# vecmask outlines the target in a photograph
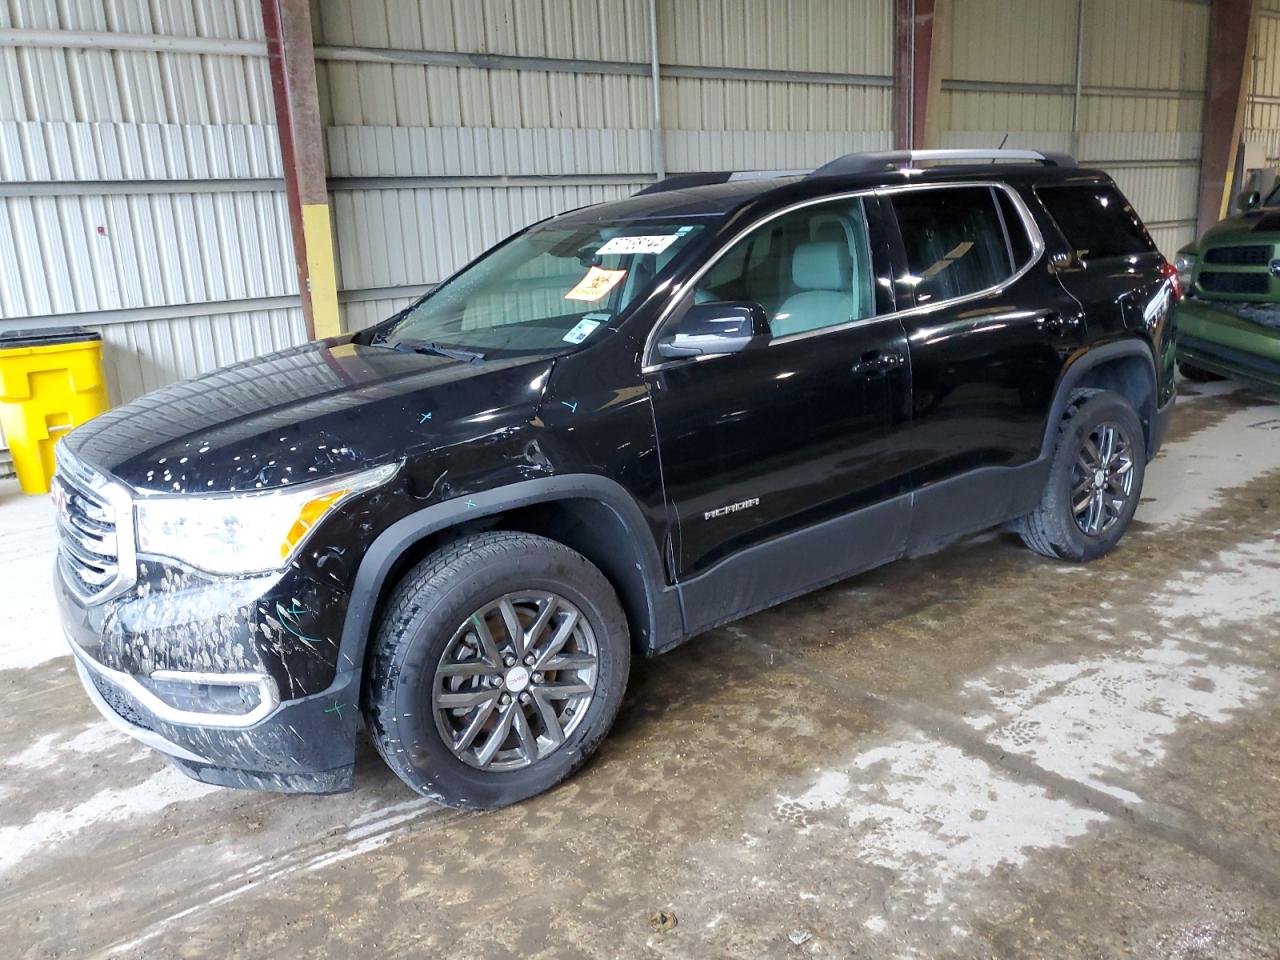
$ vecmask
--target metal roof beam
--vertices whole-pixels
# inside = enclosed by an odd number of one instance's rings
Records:
[[[653,73],[652,62],[605,60],[343,45],[323,44],[313,47],[315,60],[396,65],[409,64],[480,69],[637,76],[650,77]],[[19,28],[0,28],[0,47],[34,47],[60,49],[89,49],[206,55],[268,56],[267,44],[254,40],[119,33],[106,31],[34,30]],[[663,63],[658,65],[661,76],[674,78],[801,83],[824,85],[889,87],[895,83],[893,76],[789,69]]]

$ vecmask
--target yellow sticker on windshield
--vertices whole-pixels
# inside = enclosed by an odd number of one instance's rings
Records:
[[[607,269],[592,265],[584,276],[565,296],[566,300],[593,301],[601,299],[611,291],[625,276],[627,271],[623,269]]]

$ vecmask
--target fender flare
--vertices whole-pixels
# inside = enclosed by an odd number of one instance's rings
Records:
[[[1158,381],[1155,362],[1151,348],[1142,340],[1124,340],[1111,342],[1091,348],[1076,358],[1065,370],[1058,382],[1042,441],[1041,458],[1046,460],[1052,457],[1057,437],[1058,426],[1066,410],[1070,395],[1088,373],[1110,362],[1130,357],[1137,357],[1144,361],[1144,368],[1149,375],[1152,408],[1149,418],[1144,418],[1142,411],[1137,411],[1147,433],[1146,441],[1150,449],[1154,436],[1154,423],[1148,421],[1156,416],[1158,400]]]
[[[675,630],[683,635],[683,623],[675,590],[666,586],[661,560],[644,516],[632,496],[618,482],[593,474],[568,474],[522,481],[434,504],[401,518],[377,536],[362,558],[353,585],[339,645],[339,673],[354,672],[358,684],[380,594],[392,569],[405,552],[424,537],[464,522],[522,507],[567,499],[594,500],[612,511],[627,530],[631,543],[624,545],[636,558],[644,584],[649,636],[646,652],[656,652],[659,638]]]

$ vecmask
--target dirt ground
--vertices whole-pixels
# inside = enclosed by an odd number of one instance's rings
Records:
[[[54,547],[50,504],[0,483],[0,913],[4,957],[252,958],[267,957],[523,957],[1280,958],[1280,402],[1228,386],[1185,387],[1171,439],[1152,467],[1133,531],[1112,556],[1086,567],[1044,561],[1001,532],[979,536],[926,558],[894,564],[708,634],[658,660],[637,664],[620,720],[595,761],[559,790],[495,814],[456,814],[415,798],[365,749],[353,793],[331,797],[284,796],[216,789],[191,782],[101,720],[82,692],[51,615],[46,584]]]

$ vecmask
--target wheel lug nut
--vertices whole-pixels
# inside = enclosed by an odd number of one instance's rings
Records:
[[[526,692],[520,695],[520,701],[523,703],[528,703],[530,699],[530,695]]]
[[[532,676],[532,681],[536,683],[541,683],[543,679],[543,673],[534,673]]]
[[[535,658],[531,653],[525,657],[524,664],[531,666],[535,663]]]
[[[511,697],[505,693],[501,695],[500,701],[501,705],[506,705],[510,703]]]
[[[507,667],[514,666],[516,662],[516,658],[513,656],[508,655],[508,656],[504,658],[504,662]]]

